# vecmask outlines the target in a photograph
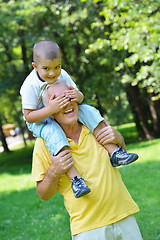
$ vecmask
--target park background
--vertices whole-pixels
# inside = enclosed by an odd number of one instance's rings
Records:
[[[8,240],[19,239],[36,240],[40,239],[70,240],[69,219],[63,205],[63,200],[59,194],[47,202],[40,200],[36,193],[35,184],[30,179],[32,155],[34,141],[27,131],[22,115],[19,90],[25,78],[32,69],[32,51],[34,43],[40,40],[47,39],[56,41],[61,48],[62,60],[62,68],[68,72],[85,96],[85,102],[93,103],[109,123],[117,128],[124,136],[128,151],[137,152],[140,157],[138,161],[128,166],[119,168],[123,179],[129,191],[141,210],[136,217],[142,233],[144,240],[160,240],[160,215],[160,192],[159,188],[160,160],[159,154],[160,150],[160,37],[160,2],[156,0],[141,0],[137,1],[129,0],[66,0],[60,1],[50,0],[46,1],[40,0],[5,0],[0,2],[0,86],[0,138],[3,151],[0,156],[0,239]],[[20,129],[23,143],[16,148],[10,148],[7,143],[3,127],[8,124],[12,124]]]

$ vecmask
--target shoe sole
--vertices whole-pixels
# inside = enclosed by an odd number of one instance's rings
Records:
[[[137,154],[137,158],[136,156],[132,161],[126,162],[124,163],[126,164],[113,165],[111,166],[115,167],[128,165],[134,162],[139,158]]]
[[[90,192],[92,191],[90,190],[83,192],[77,196],[75,195],[76,198],[79,198],[89,193]]]

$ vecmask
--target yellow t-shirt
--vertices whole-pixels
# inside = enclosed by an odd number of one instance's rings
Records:
[[[59,192],[63,195],[65,206],[70,216],[70,222],[72,235],[74,235],[93,229],[114,223],[122,219],[139,211],[138,207],[131,197],[126,188],[117,169],[112,167],[107,151],[98,143],[93,135],[89,132],[88,128],[83,125],[78,144],[68,138],[70,145],[70,149],[74,160],[74,164],[80,174],[85,180],[91,191],[89,194],[77,199],[75,198],[71,188],[71,182],[64,173],[61,177],[58,188]],[[45,145],[45,140],[38,138],[36,141],[33,157],[32,176],[32,180],[39,181],[43,179],[51,163],[49,150]]]

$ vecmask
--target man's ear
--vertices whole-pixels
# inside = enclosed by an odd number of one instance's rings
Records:
[[[35,63],[33,61],[32,64],[33,68],[37,71],[37,67]]]

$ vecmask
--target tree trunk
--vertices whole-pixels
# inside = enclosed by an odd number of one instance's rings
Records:
[[[148,94],[149,98],[148,97],[149,101],[149,105],[152,119],[152,123],[154,132],[154,137],[160,137],[160,100],[154,101],[153,102],[152,98],[154,95],[150,93]]]
[[[148,121],[145,110],[146,111],[143,107],[144,106],[142,101],[141,99],[140,92],[138,86],[131,86],[131,84],[129,84],[125,86],[126,91],[128,100],[130,104],[131,109],[133,114],[134,120],[136,124],[136,127],[140,137],[145,138],[148,140],[152,139],[153,137],[152,131],[150,125],[149,126]]]
[[[25,140],[24,132],[24,128],[20,122],[19,125],[19,126],[22,134],[24,146],[27,147],[26,138]]]
[[[25,34],[23,29],[22,31],[21,29],[18,31],[19,37],[21,40],[20,44],[21,44],[22,53],[22,57],[25,71],[25,75],[27,76],[28,75],[30,71],[28,65],[27,53],[27,49],[26,44],[24,38]]]
[[[5,136],[3,132],[1,118],[0,121],[0,139],[1,139],[4,150],[4,152],[9,153],[10,151],[7,144]]]
[[[35,139],[35,137],[34,137],[32,132],[29,130],[27,126],[26,125],[26,130],[28,134],[28,139],[31,140]]]
[[[105,112],[102,106],[97,92],[95,93],[98,105],[97,108],[101,114],[103,116]]]

